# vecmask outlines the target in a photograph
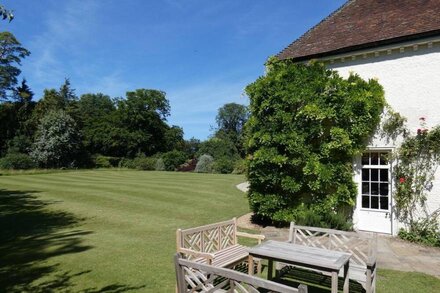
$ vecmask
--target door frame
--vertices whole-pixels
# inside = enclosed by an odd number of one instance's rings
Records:
[[[394,160],[389,161],[389,210],[372,209],[368,209],[362,208],[362,154],[356,157],[354,166],[355,170],[355,181],[357,185],[356,208],[357,216],[359,220],[359,213],[364,212],[381,213],[385,214],[388,213],[390,221],[390,235],[394,235],[397,224],[396,220],[394,216],[394,200],[393,196],[394,192],[394,184],[393,171],[395,164]],[[364,152],[386,152],[391,154],[395,151],[395,147],[367,147]]]

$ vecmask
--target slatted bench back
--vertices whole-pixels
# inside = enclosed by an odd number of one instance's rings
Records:
[[[238,272],[230,269],[220,268],[209,265],[193,262],[183,258],[178,252],[175,257],[175,263],[178,293],[196,292],[205,293],[217,292],[228,293],[259,293],[259,289],[267,289],[263,292],[294,293],[307,293],[307,286],[301,285],[298,289],[269,281]]]
[[[291,224],[289,235],[289,242],[296,244],[326,249],[331,250],[347,252],[352,254],[351,263],[366,267],[367,267],[368,261],[374,257],[376,246],[376,236],[372,237],[367,235],[360,235],[356,233],[336,230],[302,226]]]
[[[196,251],[208,253],[213,253],[227,248],[236,244],[237,244],[237,237],[236,235],[237,229],[235,217],[234,219],[208,225],[183,230],[179,229],[177,231],[177,247],[189,249]]]

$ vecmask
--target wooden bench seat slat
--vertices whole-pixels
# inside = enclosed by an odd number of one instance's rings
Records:
[[[203,293],[259,293],[262,288],[264,292],[283,293],[307,293],[307,286],[301,285],[297,288],[284,285],[232,270],[194,262],[184,259],[180,253],[177,253],[174,260],[177,280],[177,293],[184,293],[196,292]]]
[[[219,267],[230,267],[246,260],[248,252],[246,247],[238,244],[237,240],[237,236],[243,237],[254,238],[260,243],[264,236],[237,232],[237,223],[235,217],[231,220],[226,221],[183,230],[177,229],[176,236],[177,252],[182,252],[189,259],[198,263],[209,264]]]
[[[328,229],[313,227],[301,226],[295,225],[292,221],[289,231],[289,238],[288,242],[301,245],[326,249],[336,251],[346,252],[351,253],[349,277],[354,280],[362,284],[368,293],[375,292],[376,259],[377,251],[377,234],[369,235],[364,235],[353,232],[341,231],[333,229]]]

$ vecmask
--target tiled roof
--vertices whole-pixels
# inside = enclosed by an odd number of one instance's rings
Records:
[[[422,37],[440,35],[440,0],[350,0],[290,45],[277,55],[279,59],[289,59],[302,60],[314,58],[361,49],[374,47],[380,45],[390,44]]]

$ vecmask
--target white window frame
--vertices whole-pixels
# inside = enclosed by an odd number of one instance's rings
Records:
[[[360,197],[360,210],[363,211],[385,213],[389,214],[392,212],[393,200],[392,194],[393,190],[393,181],[392,172],[393,164],[392,160],[388,160],[387,165],[362,165],[362,157],[364,153],[385,153],[392,154],[394,148],[368,148],[361,154],[360,161],[359,191]],[[362,200],[363,196],[362,189],[362,181],[363,183],[362,175],[362,171],[364,167],[369,170],[374,169],[388,169],[388,209],[380,209],[380,185],[379,185],[378,189],[378,193],[379,200],[378,204],[379,208],[371,208],[371,185],[369,188],[370,208],[366,208],[362,207]],[[370,176],[369,181],[370,185],[371,183],[371,178]],[[380,174],[379,175],[378,175],[380,180]],[[380,184],[379,180],[378,183]]]

